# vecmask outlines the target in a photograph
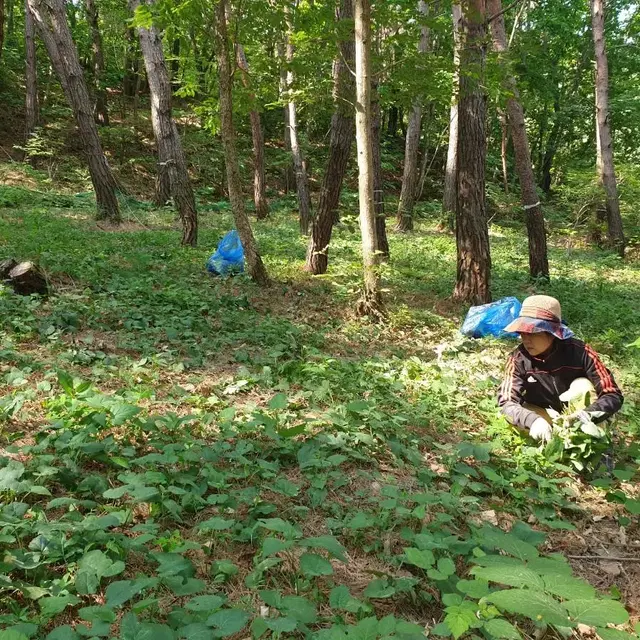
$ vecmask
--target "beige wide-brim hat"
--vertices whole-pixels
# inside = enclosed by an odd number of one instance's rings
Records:
[[[551,296],[543,295],[536,295],[525,298],[518,317],[503,330],[512,333],[532,333],[547,332],[562,340],[568,339],[574,335],[562,320],[561,306],[559,301]]]

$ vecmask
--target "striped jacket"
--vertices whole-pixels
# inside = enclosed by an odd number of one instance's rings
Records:
[[[602,362],[595,351],[578,339],[571,338],[566,340],[555,339],[550,352],[542,357],[532,357],[521,344],[511,355],[507,363],[504,380],[499,390],[498,403],[503,414],[510,423],[522,428],[530,428],[539,415],[521,405],[528,403],[545,409],[550,407],[561,413],[564,407],[558,396],[566,391],[575,379],[585,377],[591,381],[597,392],[598,399],[588,407],[586,411],[602,411],[605,415],[595,422],[604,420],[622,408],[623,396],[611,373]]]

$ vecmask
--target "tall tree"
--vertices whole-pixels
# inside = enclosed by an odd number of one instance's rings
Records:
[[[457,202],[457,190],[458,136],[458,105],[460,82],[460,57],[462,9],[460,3],[453,2],[452,9],[454,51],[454,63],[453,86],[449,120],[449,134],[445,173],[443,200],[443,217],[449,221],[449,226],[453,229]]]
[[[37,77],[35,31],[35,27],[33,17],[28,6],[28,0],[25,0],[25,22],[24,26],[25,32],[25,83],[26,87],[25,102],[25,140],[28,140],[33,134],[37,126],[39,118],[37,86]]]
[[[261,115],[257,108],[255,94],[251,89],[248,64],[243,46],[236,43],[236,58],[238,66],[242,73],[243,86],[249,91],[249,98],[252,104],[250,112],[250,119],[252,134],[254,170],[254,201],[257,219],[265,219],[269,213],[269,207],[266,195],[265,164],[264,151],[264,136]]]
[[[219,0],[215,9],[216,35],[216,45],[218,61],[219,95],[221,130],[221,135],[224,149],[229,197],[235,222],[243,247],[249,275],[257,283],[264,286],[270,284],[267,272],[260,255],[245,208],[241,182],[236,143],[236,136],[233,120],[231,65],[227,24],[227,6],[228,0]]]
[[[99,26],[99,20],[98,9],[95,0],[85,0],[84,6],[91,35],[92,47],[93,79],[94,83],[95,101],[94,117],[98,123],[105,126],[109,126],[109,120],[106,89],[104,85],[104,81],[105,65],[102,38]]]
[[[422,97],[417,97],[414,101],[409,120],[406,133],[403,178],[397,213],[396,230],[404,232],[413,230],[413,212],[417,191],[418,169],[418,157],[422,118]],[[418,51],[424,56],[428,49],[429,29],[424,24],[421,28],[421,34],[418,45]],[[424,17],[427,13],[427,3],[423,0],[418,1],[418,11]]]
[[[168,182],[169,190],[181,220],[183,229],[181,244],[194,247],[197,243],[198,221],[194,195],[188,172],[186,160],[178,130],[172,116],[170,79],[164,56],[161,37],[157,28],[152,25],[148,28],[142,26],[138,27],[139,39],[148,79],[151,98],[151,107],[152,125],[158,150],[159,169],[158,173],[164,176],[160,182]],[[130,6],[134,13],[144,0],[130,0]],[[146,0],[146,4],[153,4],[156,0]]]
[[[609,117],[608,96],[608,61],[605,47],[604,12],[604,0],[591,0],[592,29],[595,48],[595,93],[596,115],[596,137],[598,145],[598,169],[600,181],[605,192],[608,235],[609,243],[624,258],[625,240],[618,196]]]
[[[4,0],[0,1],[0,57],[1,59],[4,46],[4,34],[5,12],[5,5]]]
[[[536,190],[535,177],[531,159],[523,109],[520,100],[515,78],[510,73],[506,73],[504,82],[507,93],[507,109],[514,151],[516,169],[519,178],[528,236],[530,274],[532,278],[549,278],[549,268],[545,227],[541,203]],[[494,49],[501,57],[507,53],[507,41],[501,0],[488,0],[487,6],[488,12],[492,17],[489,21]]]
[[[339,41],[339,53],[333,64],[334,90],[334,111],[331,122],[329,155],[319,197],[318,210],[313,222],[311,236],[308,248],[305,269],[315,274],[325,273],[328,265],[328,253],[333,227],[336,217],[342,185],[350,154],[355,129],[352,105],[354,100],[354,80],[352,72],[354,61],[354,44],[353,37]],[[336,15],[338,21],[349,22],[353,20],[353,0],[340,0],[340,5]]]
[[[491,264],[485,198],[486,120],[486,97],[481,86],[484,73],[486,28],[485,23],[485,0],[465,0],[462,21],[464,43],[460,57],[460,86],[458,106],[458,143],[456,233],[457,255],[457,280],[453,295],[455,299],[473,304],[482,304],[491,301],[490,276]]]
[[[355,117],[357,152],[359,175],[359,216],[361,232],[364,274],[364,289],[363,296],[358,303],[357,309],[360,314],[378,318],[385,313],[380,288],[380,276],[379,271],[380,257],[377,251],[374,196],[372,140],[371,89],[371,5],[370,0],[354,0],[355,36],[356,113]]]
[[[382,116],[377,83],[372,81],[371,88],[371,124],[373,175],[374,203],[376,234],[376,249],[381,261],[388,261],[390,257],[390,249],[386,229],[386,222],[381,153],[382,125]]]
[[[294,56],[294,46],[291,40],[293,29],[293,24],[289,8],[286,5],[285,12],[287,24],[286,63],[287,61],[286,78],[287,102],[287,115],[285,121],[288,128],[289,145],[290,145],[295,173],[295,177],[299,212],[300,232],[308,236],[312,219],[312,211],[308,177],[302,149],[299,141],[296,103],[292,96],[295,78],[292,64]]]
[[[283,138],[285,151],[291,153],[291,145],[289,115],[289,104],[287,100],[287,80],[286,43],[279,43],[277,49],[280,68],[279,97],[283,104],[283,119],[284,129]],[[283,180],[285,193],[289,193],[295,181],[295,171],[293,161],[285,165],[283,169]],[[289,39],[287,34],[285,40]]]
[[[75,118],[87,160],[97,202],[97,218],[117,223],[121,220],[116,194],[117,184],[103,151],[94,118],[89,94],[67,19],[65,0],[27,0],[28,7],[34,20]]]

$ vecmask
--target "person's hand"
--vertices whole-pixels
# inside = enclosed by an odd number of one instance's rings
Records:
[[[551,438],[552,434],[552,430],[551,426],[545,419],[541,418],[537,418],[532,425],[529,430],[529,434],[534,440],[538,440],[544,443],[549,442]]]

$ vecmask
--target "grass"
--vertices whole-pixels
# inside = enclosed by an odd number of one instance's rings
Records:
[[[391,236],[392,263],[383,272],[390,317],[387,325],[369,325],[352,315],[360,281],[358,237],[347,195],[342,225],[335,232],[328,275],[316,279],[301,271],[306,242],[299,237],[291,199],[276,200],[270,220],[253,226],[275,285],[262,291],[243,276],[223,281],[206,275],[204,262],[232,223],[226,202],[202,205],[199,249],[181,248],[174,213],[123,200],[127,222],[121,230],[103,230],[92,220],[93,202],[86,194],[29,191],[16,186],[0,188],[1,256],[38,260],[56,289],[50,299],[20,298],[5,290],[0,294],[0,370],[6,384],[1,400],[0,517],[0,623],[15,632],[0,639],[31,637],[198,638],[282,636],[353,638],[445,636],[527,637],[546,624],[554,635],[580,623],[597,628],[603,640],[620,640],[632,631],[619,599],[635,616],[640,605],[638,564],[604,573],[598,560],[565,560],[553,554],[632,556],[638,532],[637,490],[640,368],[637,351],[627,346],[640,336],[640,265],[585,246],[578,234],[553,233],[551,285],[533,285],[526,279],[526,247],[519,227],[503,215],[492,223],[493,297],[544,292],[559,297],[569,325],[603,354],[627,395],[619,426],[620,453],[615,479],[580,480],[561,464],[552,463],[497,417],[494,398],[510,343],[462,339],[457,331],[466,310],[448,300],[455,276],[455,240],[424,218],[412,236]],[[575,604],[588,602],[591,616]]]

